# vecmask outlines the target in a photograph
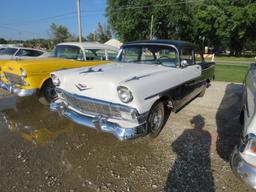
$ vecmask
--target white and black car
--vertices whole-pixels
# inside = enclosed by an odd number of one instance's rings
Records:
[[[232,168],[235,174],[250,186],[256,189],[256,64],[251,64],[245,78],[244,85],[244,90],[242,102],[242,108],[240,118],[240,120],[243,126],[243,129],[241,137],[240,145],[235,147],[230,159]]]
[[[203,95],[209,83],[214,77],[214,62],[208,63],[201,61],[197,63],[195,57],[195,48],[193,44],[182,41],[158,40],[151,40],[149,41],[137,41],[128,43],[122,46],[117,57],[116,62],[108,64],[91,67],[85,67],[74,69],[58,71],[51,74],[53,83],[55,84],[58,97],[50,106],[52,111],[58,111],[69,119],[79,124],[111,133],[121,140],[125,140],[148,134],[155,137],[159,134],[167,119],[171,110],[176,112],[182,107],[198,95]]]

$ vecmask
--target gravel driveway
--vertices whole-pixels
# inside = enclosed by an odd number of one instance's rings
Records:
[[[117,191],[149,192],[158,191],[182,192],[189,191],[193,192],[234,191],[253,191],[235,177],[230,168],[228,158],[234,145],[238,142],[241,129],[239,122],[239,111],[242,87],[238,84],[214,82],[203,98],[197,98],[176,114],[172,113],[165,127],[159,137],[153,140],[147,137],[125,142],[120,142],[110,135],[76,125],[60,117],[56,113],[49,112],[48,107],[40,105],[34,97],[18,99],[15,106],[15,96],[1,97],[0,102],[0,108],[11,108],[0,113],[0,192],[22,191],[69,192],[84,191],[88,192],[92,191]]]

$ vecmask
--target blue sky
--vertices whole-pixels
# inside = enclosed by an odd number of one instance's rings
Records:
[[[76,35],[78,34],[77,25],[76,4],[76,0],[1,0],[0,23],[0,37],[8,39],[19,39],[44,38],[49,38],[49,25],[52,23],[61,24],[67,26],[70,32]],[[106,0],[81,0],[81,11],[83,31],[83,35],[86,36],[90,32],[95,31],[97,27],[97,23],[100,22],[106,24],[105,10],[106,6]]]

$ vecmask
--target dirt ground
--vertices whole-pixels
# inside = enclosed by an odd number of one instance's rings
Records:
[[[49,112],[48,106],[41,106],[35,97],[19,98],[10,95],[0,97],[0,107],[2,111],[0,117],[0,192],[40,191],[51,192],[57,191],[64,192],[90,191],[115,192],[123,191],[132,192],[156,192],[160,191],[169,192],[184,192],[188,191],[195,192],[232,191],[243,192],[252,190],[234,176],[230,168],[228,158],[234,145],[239,142],[241,127],[239,123],[239,113],[242,85],[222,82],[213,82],[203,98],[197,98],[176,114],[172,113],[166,125],[158,138],[153,140],[148,137],[141,138],[125,142],[118,141],[111,135],[77,125],[60,117],[55,113]]]

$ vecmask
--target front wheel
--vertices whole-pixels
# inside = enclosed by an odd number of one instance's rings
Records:
[[[49,103],[55,99],[57,95],[55,90],[55,86],[53,84],[51,80],[47,80],[42,87],[39,94],[39,102],[43,104],[44,105],[49,105]]]
[[[147,125],[150,136],[153,138],[157,137],[161,131],[165,123],[166,117],[165,108],[163,102],[162,102],[158,101],[160,102],[155,103],[152,107],[149,113],[148,119],[147,121]]]

